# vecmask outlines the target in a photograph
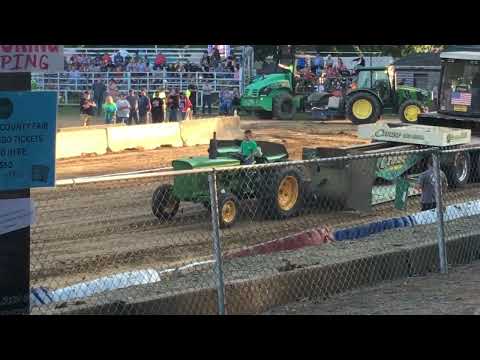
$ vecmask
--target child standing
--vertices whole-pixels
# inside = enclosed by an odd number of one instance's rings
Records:
[[[104,104],[103,105],[103,109],[105,113],[105,124],[109,125],[113,122],[114,116],[117,110],[117,107],[113,100],[113,96],[107,96]]]

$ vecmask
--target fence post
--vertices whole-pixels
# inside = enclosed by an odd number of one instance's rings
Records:
[[[443,204],[442,185],[442,178],[441,174],[440,165],[439,151],[435,151],[432,155],[433,161],[433,166],[435,182],[435,191],[436,207],[437,221],[438,241],[440,268],[441,273],[444,274],[448,273],[448,268],[446,248],[445,239],[444,216]]]
[[[225,315],[225,291],[221,249],[219,228],[218,203],[217,181],[215,168],[212,172],[208,175],[209,183],[211,204],[212,224],[212,228],[213,246],[215,262],[215,273],[217,277],[217,286],[218,308],[218,315]]]

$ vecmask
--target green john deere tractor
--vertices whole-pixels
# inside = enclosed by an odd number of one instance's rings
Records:
[[[278,168],[248,169],[242,169],[243,160],[240,151],[241,140],[218,140],[214,139],[210,142],[209,156],[202,156],[179,159],[172,162],[174,171],[213,168],[217,169],[219,223],[222,228],[231,227],[237,220],[240,214],[243,200],[257,200],[258,207],[267,218],[288,218],[294,216],[301,207],[303,183],[303,176],[300,170],[293,166]],[[152,213],[161,220],[169,220],[176,215],[181,201],[199,203],[210,210],[210,193],[207,173],[189,173],[175,176],[173,185],[165,184],[158,187],[155,191],[152,198]],[[288,152],[283,145],[269,142],[257,141],[261,151],[256,157],[255,162],[260,164],[288,161]],[[226,167],[239,167],[239,171],[220,171]]]
[[[346,116],[355,124],[362,124],[375,123],[385,113],[389,113],[398,114],[402,122],[407,123],[416,123],[419,114],[426,112],[432,107],[433,103],[432,94],[428,91],[413,87],[402,85],[398,85],[396,81],[395,70],[393,66],[387,67],[368,67],[359,69],[356,84],[353,90],[348,93],[344,100],[344,111]]]

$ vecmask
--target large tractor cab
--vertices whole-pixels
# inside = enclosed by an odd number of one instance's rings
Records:
[[[437,103],[438,112],[422,115],[419,119],[419,123],[424,125],[441,126],[457,128],[466,128],[474,130],[478,130],[480,123],[480,46],[461,47],[455,46],[449,48],[440,55],[442,62],[441,78]]]
[[[345,108],[345,112],[348,118],[355,124],[367,124],[377,122],[383,113],[398,113],[402,122],[407,123],[416,123],[419,114],[428,111],[429,104],[431,106],[432,98],[431,93],[425,90],[399,84],[397,82],[395,67],[392,65],[388,67],[368,67],[358,69],[357,79],[347,96]]]

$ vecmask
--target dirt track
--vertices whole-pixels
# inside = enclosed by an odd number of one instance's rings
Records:
[[[346,146],[366,142],[357,138],[356,133],[356,127],[347,121],[321,122],[299,121],[287,121],[242,120],[241,128],[254,130],[257,139],[282,143],[286,146],[292,159],[301,159],[303,147],[329,146],[334,147]],[[149,169],[169,166],[172,160],[181,157],[193,156],[207,153],[208,145],[201,146],[178,148],[162,148],[157,150],[141,151],[128,151],[97,156],[88,156],[57,160],[57,179],[108,174]]]

